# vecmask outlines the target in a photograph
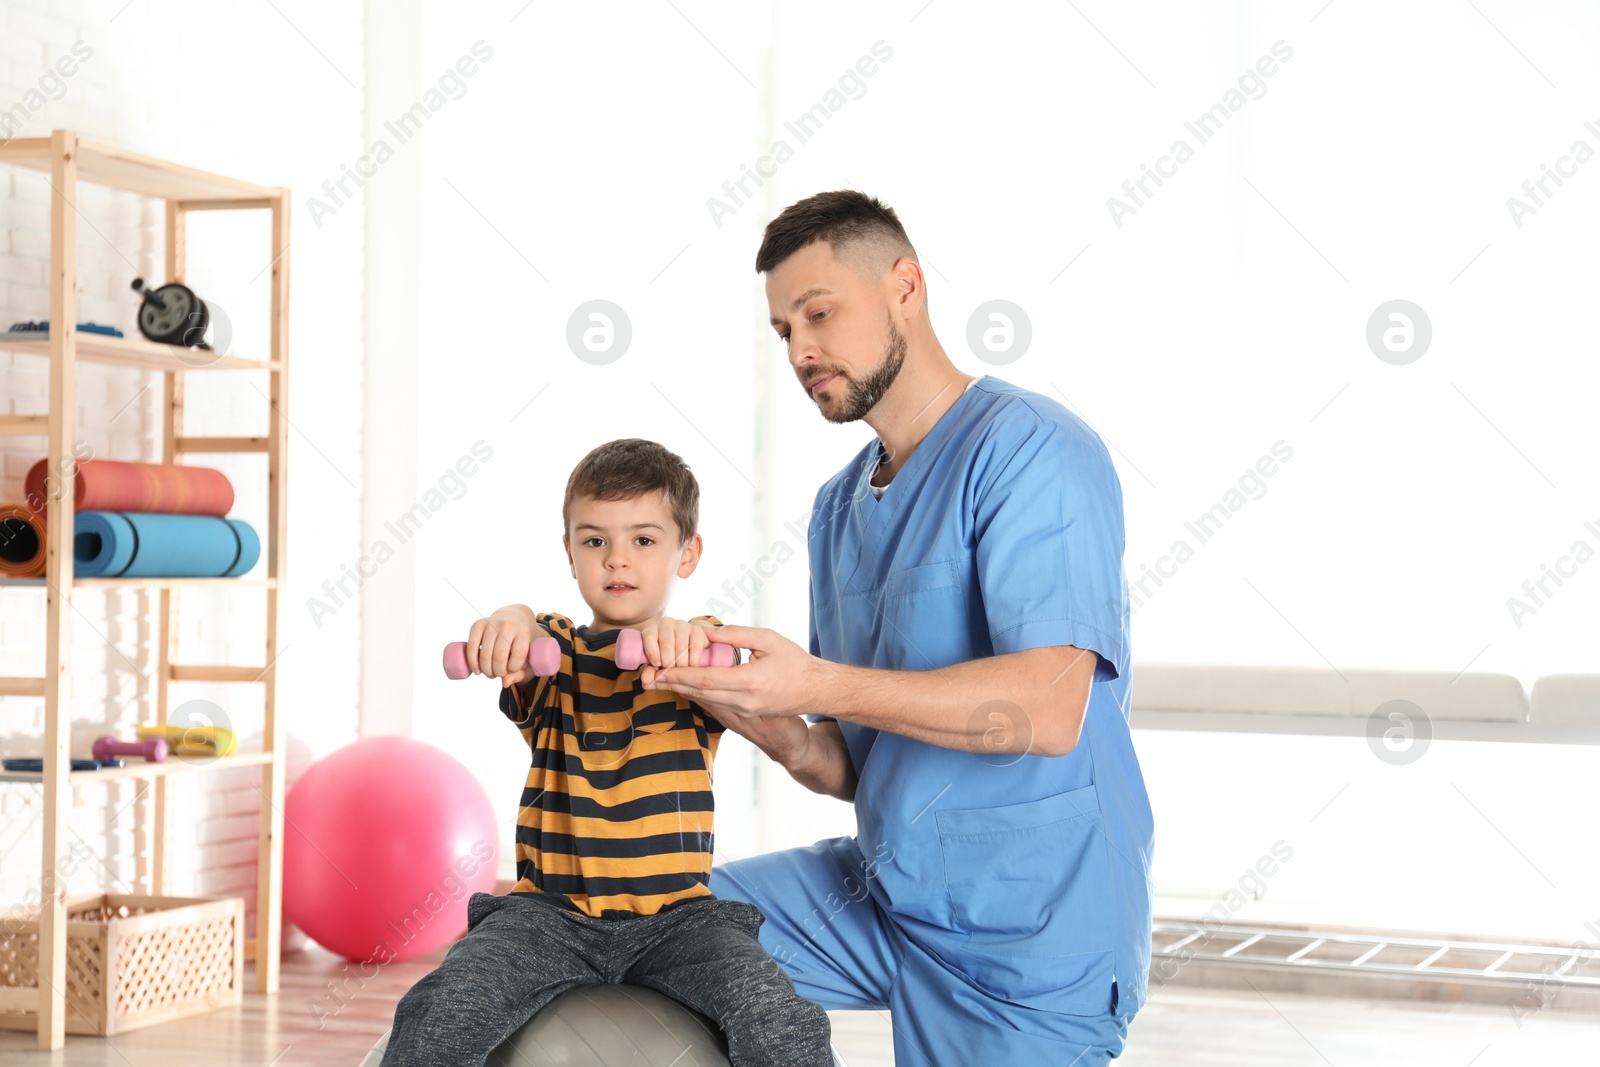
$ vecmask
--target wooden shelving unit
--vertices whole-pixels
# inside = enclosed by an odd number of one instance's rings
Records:
[[[245,958],[254,958],[258,994],[278,990],[281,940],[283,733],[276,711],[279,609],[286,564],[289,191],[211,174],[79,138],[71,130],[56,130],[47,138],[18,138],[0,145],[0,163],[44,171],[52,182],[49,340],[0,342],[4,349],[33,354],[50,362],[48,415],[0,415],[0,435],[45,436],[51,471],[68,470],[73,453],[77,362],[86,361],[141,368],[164,376],[163,463],[198,453],[262,453],[268,464],[268,523],[262,534],[266,579],[123,578],[74,579],[72,492],[49,502],[45,578],[0,581],[0,596],[36,596],[29,586],[42,588],[47,601],[46,668],[42,677],[0,677],[0,695],[45,697],[44,771],[0,774],[0,782],[42,783],[45,802],[39,990],[0,989],[0,1008],[37,1010],[39,1048],[55,1050],[64,1045],[68,886],[54,872],[70,868],[66,819],[72,784],[145,777],[152,781],[155,824],[149,893],[157,897],[171,894],[168,779],[171,774],[259,766],[261,804],[256,938],[246,941]],[[270,349],[266,360],[224,355],[203,364],[187,349],[76,331],[78,190],[86,181],[166,201],[166,281],[185,280],[186,215],[197,210],[261,210],[271,212]],[[68,718],[62,712],[70,678],[71,623],[77,589],[145,589],[157,592],[155,725],[167,724],[170,682],[192,679],[264,685],[263,751],[193,762],[180,759],[94,771],[70,772]],[[265,589],[266,638],[260,667],[194,665],[175,662],[174,589],[224,587]],[[185,376],[239,369],[265,370],[270,376],[269,430],[265,437],[196,437],[183,434]]]
[[[193,361],[195,354],[185,349],[146,341],[79,332],[77,336],[76,357],[78,361],[165,371],[177,364],[185,369],[245,369],[268,370],[277,369],[277,361],[266,361],[229,355],[216,356],[214,362],[208,353],[205,368],[197,367]],[[50,354],[49,341],[0,340],[0,346],[9,350],[37,354],[42,356]],[[22,416],[19,418],[39,420],[47,416]],[[234,448],[227,451],[251,450]],[[42,428],[31,432],[44,432]]]

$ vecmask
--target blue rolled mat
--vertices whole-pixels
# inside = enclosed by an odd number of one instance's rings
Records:
[[[80,577],[237,577],[249,571],[260,557],[260,539],[252,527],[242,521],[212,516],[87,510],[75,514],[74,544],[75,574]]]

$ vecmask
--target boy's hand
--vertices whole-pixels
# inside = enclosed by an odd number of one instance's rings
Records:
[[[499,676],[504,689],[532,677],[526,666],[529,649],[535,636],[545,636],[530,610],[518,605],[500,609],[487,618],[479,619],[472,625],[466,644],[466,662],[472,673]]]
[[[702,654],[711,642],[705,625],[663,617],[640,628],[643,649],[648,665],[646,672],[653,677],[650,667],[660,669],[670,666],[699,666]]]

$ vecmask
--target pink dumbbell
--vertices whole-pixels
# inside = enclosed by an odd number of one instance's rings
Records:
[[[636,670],[648,662],[643,649],[641,633],[635,629],[624,629],[619,634],[616,644],[615,662],[624,670]],[[737,662],[734,646],[720,642],[712,642],[702,653],[699,667],[715,666],[719,667],[732,666]]]
[[[163,737],[151,737],[133,742],[123,742],[109,735],[97,738],[93,743],[92,754],[96,760],[106,760],[124,756],[141,756],[148,762],[160,762],[165,760],[168,754],[168,745]]]
[[[559,643],[552,637],[545,636],[534,639],[530,646],[526,666],[535,676],[548,677],[559,673],[561,662],[561,651]],[[466,661],[466,642],[453,642],[445,646],[443,654],[443,666],[446,676],[454,681],[466,678],[472,673]]]
[[[561,661],[560,646],[554,638],[546,636],[535,639],[530,646],[526,667],[536,676],[548,677],[559,673]],[[636,670],[647,662],[643,649],[642,634],[637,629],[628,628],[620,631],[616,644],[615,662],[624,670]],[[454,642],[445,646],[443,657],[444,673],[452,680],[465,679],[471,672],[466,663],[466,642]],[[733,666],[737,659],[734,646],[713,641],[702,653],[700,666]]]

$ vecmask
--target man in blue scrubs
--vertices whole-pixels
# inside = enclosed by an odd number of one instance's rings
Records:
[[[1152,818],[1128,726],[1129,624],[1120,484],[1101,439],[1057,402],[988,375],[972,378],[953,366],[930,326],[924,275],[898,217],[878,200],[848,191],[819,194],[791,206],[767,227],[756,267],[765,277],[771,320],[805,393],[830,422],[867,421],[878,437],[818,491],[808,530],[811,573],[810,653],[768,629],[723,626],[717,637],[753,651],[743,667],[645,669],[645,684],[689,694],[813,790],[854,802],[859,834],[715,866],[710,884],[715,895],[753,901],[768,918],[759,937],[804,995],[831,1009],[889,1009],[900,1067],[988,1063],[1034,1067],[1103,1064],[1122,1050],[1128,1022],[1145,1000],[1150,959]]]

